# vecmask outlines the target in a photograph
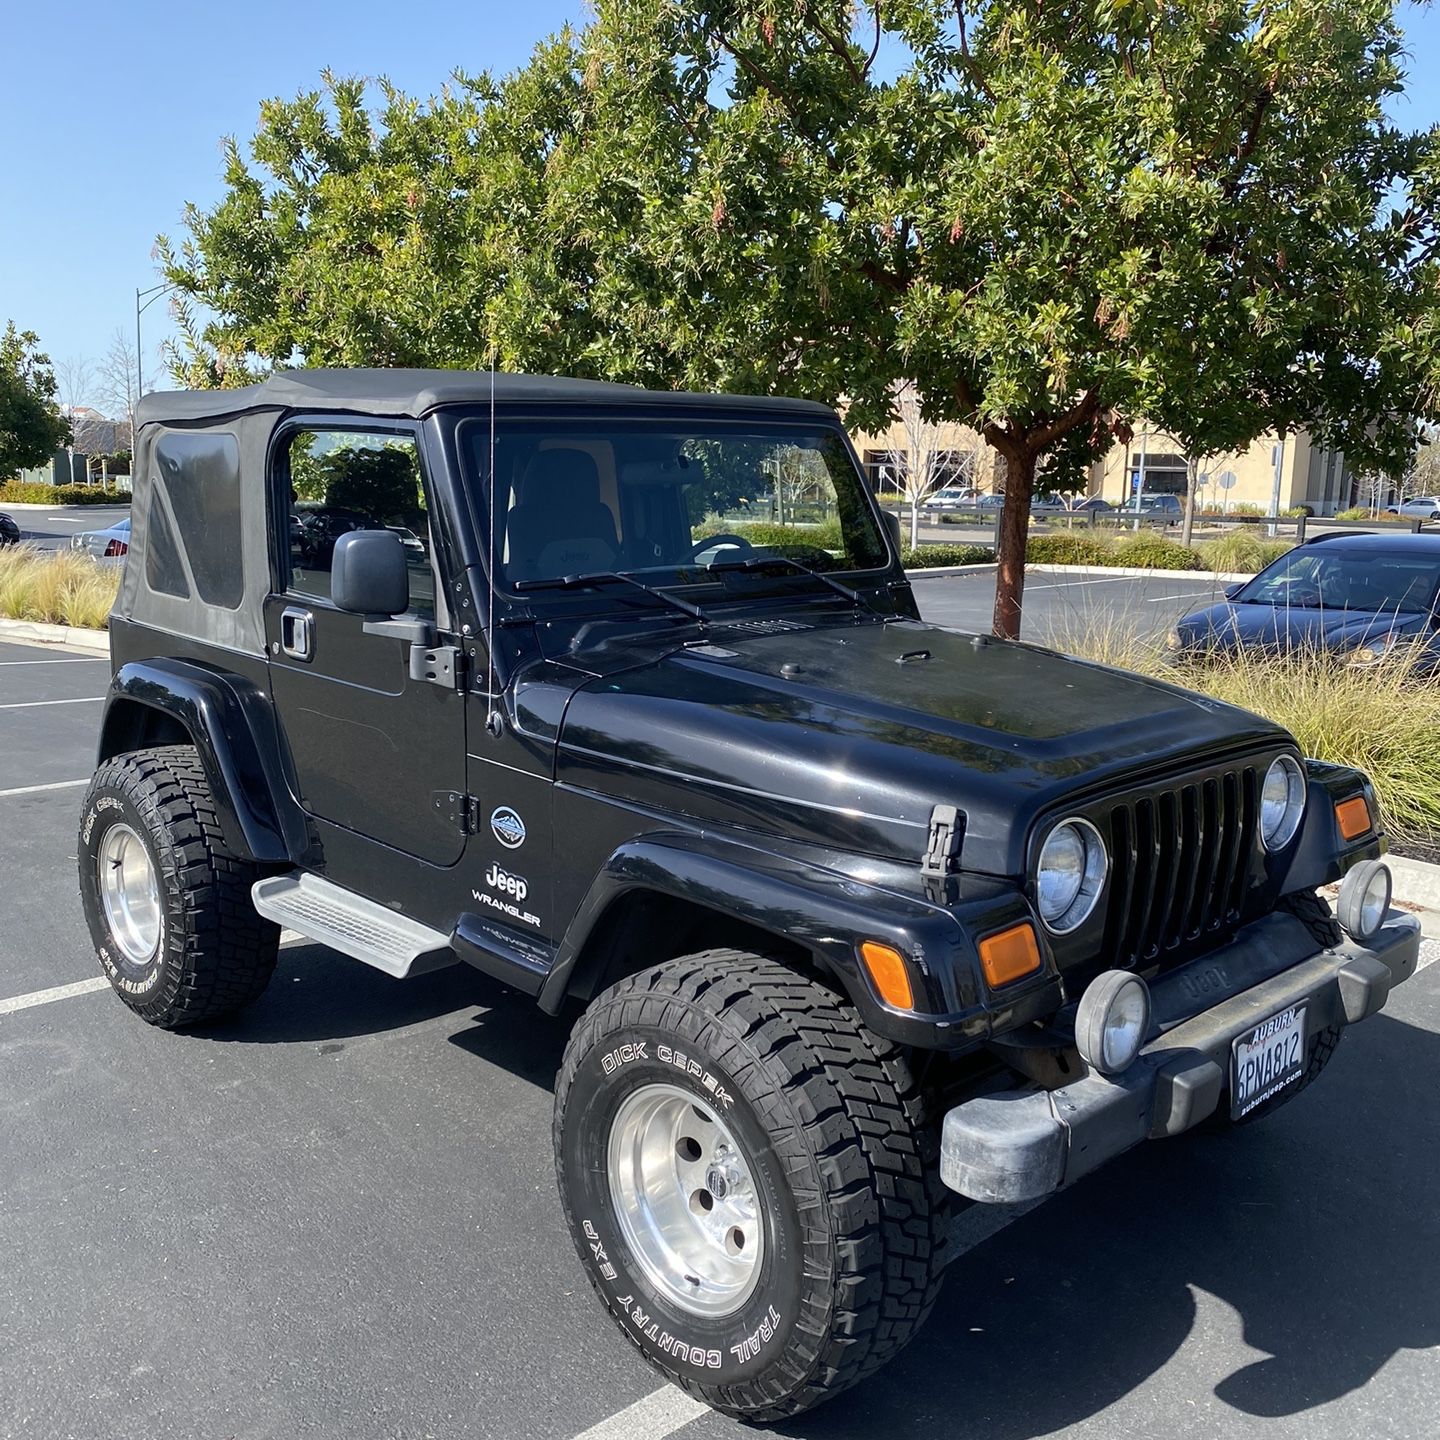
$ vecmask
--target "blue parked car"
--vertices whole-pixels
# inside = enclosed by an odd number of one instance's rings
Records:
[[[1388,534],[1324,534],[1280,557],[1251,580],[1229,588],[1223,601],[1183,616],[1168,637],[1175,658],[1193,658],[1240,649],[1256,649],[1275,654],[1307,650],[1331,653],[1351,664],[1374,664],[1402,642],[1421,645],[1426,670],[1440,668],[1440,634],[1437,630],[1436,602],[1440,583],[1440,535]]]

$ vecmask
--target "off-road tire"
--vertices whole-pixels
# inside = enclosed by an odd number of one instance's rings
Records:
[[[951,1198],[938,1177],[938,1136],[904,1052],[866,1030],[854,1009],[823,986],[762,955],[714,949],[625,978],[595,999],[571,1035],[557,1081],[554,1139],[561,1200],[577,1249],[597,1294],[621,1329],[657,1369],[719,1411],[756,1422],[795,1415],[835,1395],[884,1365],[916,1333],[934,1304],[942,1279]],[[735,1314],[721,1318],[688,1315],[647,1279],[622,1237],[607,1169],[610,1125],[627,1095],[658,1081],[685,1089],[722,1116],[747,1154],[765,1226],[765,1250],[757,1287]]]
[[[1279,905],[1305,924],[1318,945],[1324,948],[1331,948],[1342,944],[1345,937],[1326,899],[1313,891],[1302,890],[1283,897]]]
[[[193,746],[169,746],[128,753],[103,763],[91,781],[82,807],[77,859],[83,908],[103,971],[124,1003],[151,1025],[172,1028],[220,1018],[247,1006],[264,991],[276,965],[279,927],[258,915],[251,902],[250,887],[261,873],[255,865],[232,855],[225,845],[214,801]],[[159,943],[149,961],[139,965],[128,959],[112,937],[100,895],[98,868],[106,830],[122,821],[141,837],[160,880],[161,920]]]

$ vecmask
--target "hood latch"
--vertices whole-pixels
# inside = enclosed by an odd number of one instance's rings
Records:
[[[963,818],[957,807],[950,805],[937,805],[932,808],[926,849],[921,864],[921,874],[928,877],[943,877],[953,872],[961,846],[964,828]]]

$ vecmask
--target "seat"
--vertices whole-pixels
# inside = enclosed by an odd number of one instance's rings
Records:
[[[599,474],[594,459],[585,451],[563,448],[540,451],[531,462],[521,487],[521,500],[509,512],[506,522],[507,572],[511,579],[539,579],[613,568],[621,552],[613,512],[600,498]]]

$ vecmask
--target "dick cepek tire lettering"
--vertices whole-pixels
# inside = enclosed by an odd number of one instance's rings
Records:
[[[713,950],[628,977],[596,999],[573,1032],[558,1079],[554,1139],[562,1201],[581,1261],[610,1315],[651,1364],[719,1410],[753,1420],[775,1420],[837,1394],[887,1361],[921,1325],[941,1282],[948,1194],[938,1182],[931,1133],[921,1093],[898,1049],[865,1032],[849,1005],[823,986],[764,956]],[[699,1132],[708,1114],[732,1137],[756,1201],[758,1271],[742,1301],[720,1314],[692,1314],[655,1280],[629,1242],[612,1169],[611,1139],[618,1116],[650,1095],[693,1097]],[[685,1289],[678,1272],[667,1284]]]

